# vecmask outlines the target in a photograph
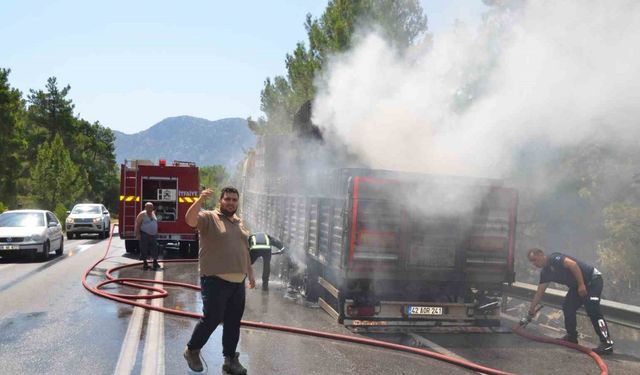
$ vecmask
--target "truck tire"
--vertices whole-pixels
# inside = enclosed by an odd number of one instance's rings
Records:
[[[195,241],[190,243],[190,247],[191,257],[195,259],[197,259],[199,256],[199,241],[197,240]]]
[[[317,303],[320,295],[320,289],[321,287],[318,282],[319,272],[319,267],[317,263],[313,260],[308,259],[307,266],[305,273],[304,285],[303,283],[305,299],[309,302]]]
[[[189,258],[190,249],[189,242],[185,241],[180,241],[179,244],[179,253],[180,257],[185,259]]]
[[[125,240],[125,249],[127,253],[138,253],[139,250],[138,245],[138,241],[136,240]]]
[[[198,257],[198,254],[199,246],[197,241],[181,241],[179,247],[179,254],[181,258],[188,259],[194,259]]]

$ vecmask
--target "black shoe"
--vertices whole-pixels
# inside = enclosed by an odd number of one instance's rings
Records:
[[[593,349],[594,352],[601,355],[612,354],[613,352],[613,343],[611,343],[601,342],[597,347]]]
[[[150,268],[149,264],[146,262],[144,262],[143,265],[143,270],[149,270]]]
[[[153,266],[154,271],[160,271],[164,269],[158,264],[160,263],[155,262],[154,261]]]
[[[577,336],[574,336],[569,334],[565,334],[565,335],[557,339],[564,341],[575,344],[578,344],[578,341]]]
[[[223,370],[227,372],[232,375],[247,375],[247,370],[242,365],[239,361],[239,354],[241,354],[237,352],[232,356],[225,356],[224,359]]]
[[[200,358],[200,350],[190,350],[187,346],[183,353],[184,358],[185,358],[190,369],[195,372],[203,372],[203,366],[202,362]]]

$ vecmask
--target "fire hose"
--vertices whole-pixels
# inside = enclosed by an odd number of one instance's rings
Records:
[[[115,225],[113,225],[107,246],[103,255],[84,272],[82,279],[82,283],[85,289],[98,296],[133,306],[136,306],[169,314],[198,319],[202,318],[202,314],[182,310],[150,305],[146,303],[135,301],[142,299],[147,300],[166,297],[169,293],[161,288],[145,284],[160,284],[200,291],[200,287],[196,285],[171,281],[165,281],[140,278],[117,278],[112,275],[113,272],[131,267],[140,266],[140,262],[110,268],[105,273],[107,280],[100,282],[95,287],[88,284],[87,278],[97,265],[106,259],[110,249]],[[478,372],[491,375],[510,375],[510,373],[487,367],[468,361],[448,356],[428,350],[372,339],[325,332],[295,327],[243,320],[240,325],[247,327],[291,333],[383,348],[410,353],[442,361]],[[599,365],[603,374],[607,374],[606,365],[596,354],[581,346],[533,336],[526,333],[519,327],[514,326],[514,331],[518,334],[533,340],[562,345],[582,351],[593,357]],[[114,293],[100,290],[105,286],[113,283],[149,291],[152,293],[147,295]],[[198,260],[184,259],[162,260],[161,263],[194,263]]]
[[[576,344],[562,340],[534,335],[530,333],[525,331],[522,326],[518,324],[514,324],[512,327],[512,331],[517,334],[528,339],[539,342],[552,344],[567,347],[584,353],[590,356],[596,363],[600,369],[602,375],[608,375],[608,367],[598,354],[597,354],[590,349],[586,347]]]

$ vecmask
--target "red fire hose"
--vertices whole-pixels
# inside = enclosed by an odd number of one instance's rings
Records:
[[[96,295],[129,305],[136,306],[165,313],[199,319],[203,316],[198,313],[156,306],[135,301],[139,299],[165,298],[168,294],[166,290],[145,284],[160,284],[181,287],[197,291],[201,288],[195,285],[170,281],[164,281],[136,278],[115,278],[111,273],[125,268],[140,266],[141,262],[115,267],[106,271],[106,280],[93,287],[88,284],[87,279],[90,272],[101,262],[106,259],[111,246],[114,224],[104,255],[88,268],[83,275],[82,284],[87,290]],[[481,373],[493,375],[509,375],[509,373],[470,362],[423,349],[371,339],[305,329],[301,328],[242,320],[241,324],[246,327],[251,327],[305,335],[390,349],[411,353],[443,361]],[[147,295],[112,293],[101,290],[102,287],[111,283],[115,283],[151,291],[152,293]],[[606,366],[599,357],[588,349],[577,345],[556,342],[552,340],[542,341],[567,346],[582,351],[594,357],[600,366],[603,374],[607,374]],[[180,260],[163,260],[162,263],[192,263],[198,260],[178,259]],[[544,339],[531,337],[520,329],[514,327],[514,332],[537,341],[546,340]]]
[[[525,331],[519,324],[514,324],[512,327],[513,332],[521,336],[537,342],[547,343],[567,347],[582,352],[590,356],[596,363],[599,367],[602,375],[608,375],[608,368],[607,366],[600,356],[588,348],[580,345],[557,339],[539,336],[534,335]]]

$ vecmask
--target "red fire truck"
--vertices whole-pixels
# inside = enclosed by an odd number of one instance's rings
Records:
[[[165,160],[159,160],[158,165],[146,160],[126,160],[121,167],[119,214],[119,237],[125,240],[125,247],[127,252],[132,253],[138,252],[138,242],[135,237],[135,221],[138,214],[147,202],[153,203],[158,221],[158,242],[161,246],[178,248],[182,256],[196,256],[198,251],[198,241],[197,232],[185,222],[186,211],[199,195],[200,190],[198,169],[194,162],[174,161],[171,165],[167,165]]]

